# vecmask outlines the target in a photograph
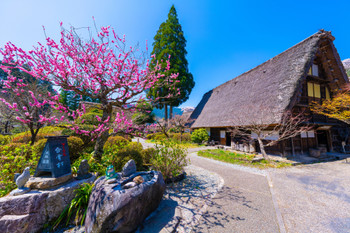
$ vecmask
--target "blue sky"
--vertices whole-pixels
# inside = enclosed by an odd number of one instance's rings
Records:
[[[98,26],[113,26],[119,34],[125,34],[128,42],[132,44],[140,43],[142,47],[147,39],[150,45],[160,24],[165,21],[171,5],[175,5],[187,42],[189,68],[194,77],[196,84],[189,99],[181,106],[196,106],[204,93],[273,57],[321,29],[330,30],[336,38],[334,42],[342,60],[350,57],[350,32],[349,17],[350,1],[344,0],[286,0],[282,1],[272,0],[229,1],[199,0],[101,0],[97,1],[85,0],[56,1],[40,0],[14,0],[8,1],[2,0],[0,7],[0,43],[1,47],[9,40],[18,46],[28,50],[39,41],[44,41],[42,26],[45,26],[48,37],[59,38],[59,22],[63,21],[64,25],[68,27],[72,25],[76,27],[93,26],[92,16],[94,16]]]

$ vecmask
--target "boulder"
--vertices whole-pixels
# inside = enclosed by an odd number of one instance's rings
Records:
[[[76,179],[78,179],[78,180],[90,178],[92,175],[89,171],[90,167],[87,160],[85,159],[83,160],[82,160],[79,166],[79,169],[78,170]]]
[[[48,190],[32,190],[26,194],[15,196],[8,196],[0,198],[0,232],[36,232],[43,228],[45,224],[57,218],[63,210],[71,201],[75,197],[74,190],[84,183],[91,183],[97,178],[94,176],[85,180],[74,180],[62,186]]]
[[[127,232],[131,232],[137,229],[138,225],[142,223],[147,216],[157,208],[163,196],[165,189],[165,184],[161,173],[156,171],[152,171],[148,172],[137,172],[127,178],[118,179],[118,182],[113,184],[108,184],[105,177],[100,177],[96,181],[90,197],[88,209],[85,222],[85,229],[87,233],[108,232],[116,232],[120,233]],[[139,175],[143,178],[144,182],[128,189],[123,188],[124,185],[133,181],[133,179]]]
[[[124,166],[122,170],[122,176],[125,177],[129,176],[136,172],[136,165],[135,161],[131,159],[131,160],[128,161]]]

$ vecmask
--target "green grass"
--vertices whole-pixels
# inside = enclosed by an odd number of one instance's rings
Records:
[[[185,142],[181,142],[181,143],[177,141],[173,140],[169,140],[178,144],[179,144],[180,147],[185,149],[192,148],[202,147],[205,145],[199,145],[195,143],[186,141]],[[158,141],[153,139],[151,140],[146,140],[147,143],[155,143],[160,144],[160,141]]]
[[[270,160],[265,160],[265,159],[259,162],[252,162],[255,156],[250,154],[242,154],[234,152],[226,151],[218,149],[207,149],[209,150],[200,151],[199,150],[198,155],[203,157],[215,159],[216,160],[239,165],[254,167],[261,169],[272,168],[279,168],[291,166],[293,165],[291,163],[274,161]]]

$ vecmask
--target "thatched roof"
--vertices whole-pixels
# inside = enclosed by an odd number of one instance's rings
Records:
[[[292,103],[295,98],[299,88],[306,75],[321,44],[330,43],[334,61],[338,63],[338,75],[342,76],[346,76],[338,54],[337,53],[332,42],[334,39],[330,32],[326,32],[322,30],[271,59],[256,67],[206,93],[190,117],[196,119],[191,128],[208,127],[223,127],[232,126],[236,124],[237,115],[241,115],[248,112],[256,114],[246,114],[243,120],[240,124],[248,124],[257,117],[257,113],[263,113],[264,122],[270,124],[279,124],[281,117],[281,113],[290,108]]]

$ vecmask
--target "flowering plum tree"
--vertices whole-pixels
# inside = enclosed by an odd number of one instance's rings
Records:
[[[103,146],[109,136],[112,126],[115,131],[126,128],[133,123],[120,113],[113,117],[113,108],[126,109],[134,108],[134,104],[139,100],[143,98],[144,91],[155,85],[163,85],[157,81],[164,80],[160,70],[170,70],[170,63],[167,61],[167,67],[162,67],[157,63],[151,71],[149,68],[149,60],[144,59],[144,54],[134,47],[128,47],[125,42],[125,36],[119,37],[114,30],[109,27],[101,27],[101,30],[97,32],[96,38],[92,37],[88,40],[83,40],[78,34],[77,29],[73,28],[69,30],[64,29],[61,22],[61,38],[59,42],[54,41],[51,37],[46,37],[46,45],[40,44],[31,51],[26,52],[9,42],[1,51],[4,58],[4,62],[11,64],[21,70],[41,79],[49,81],[65,90],[72,91],[81,96],[87,96],[93,99],[99,99],[100,103],[100,107],[103,112],[102,117],[96,117],[100,123],[93,132],[97,135],[94,158],[100,160],[103,150]],[[73,112],[69,113],[72,118],[76,117],[84,112],[78,110]],[[78,126],[71,126],[76,132],[83,133],[90,133],[83,130],[79,130]],[[173,74],[164,81],[168,83],[170,79],[175,79],[178,74]],[[31,68],[29,71],[23,68],[24,63]],[[59,106],[61,110],[69,110]]]
[[[10,71],[6,69],[10,74],[0,80],[1,90],[0,97],[2,112],[8,113],[5,115],[11,117],[28,128],[31,134],[31,144],[33,144],[39,131],[45,124],[50,123],[58,122],[57,116],[53,116],[53,107],[59,110],[59,106],[55,104],[58,97],[52,88],[49,82],[37,79],[27,73],[22,72],[18,69],[10,69]]]

